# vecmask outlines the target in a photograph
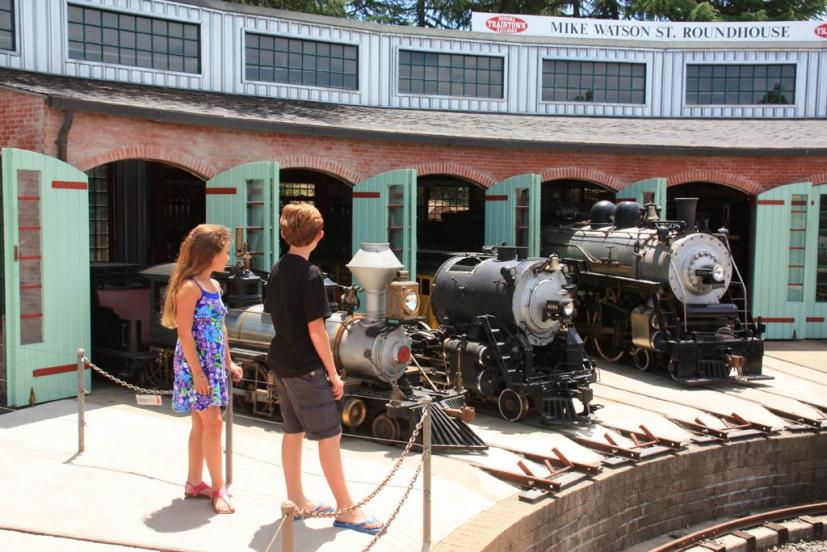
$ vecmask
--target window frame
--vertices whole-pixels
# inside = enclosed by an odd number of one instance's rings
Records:
[[[314,37],[286,34],[275,34],[247,28],[241,28],[241,81],[243,85],[285,86],[325,91],[334,91],[344,93],[361,93],[362,87],[361,55],[359,42],[351,42],[324,40]],[[256,35],[275,39],[298,40],[304,42],[311,42],[321,44],[356,48],[356,88],[349,88],[277,81],[251,79],[247,77],[247,37],[250,33]],[[313,55],[318,59],[318,54]],[[257,51],[261,52],[260,46]],[[319,72],[314,68],[313,71]],[[342,72],[343,77],[346,74]]]
[[[651,88],[652,63],[650,59],[616,59],[575,56],[571,57],[563,56],[549,56],[540,54],[539,59],[537,86],[538,104],[545,105],[612,106],[618,106],[642,108],[649,107],[654,92]],[[578,100],[547,100],[543,98],[543,66],[546,61],[555,62],[594,63],[638,65],[642,65],[644,69],[644,80],[642,89],[644,96],[642,103],[613,102],[605,102]]]
[[[0,48],[0,54],[9,55],[20,56],[20,50],[21,34],[22,30],[20,24],[20,13],[18,2],[18,0],[11,0],[12,20],[12,48],[8,49]]]
[[[117,67],[131,70],[148,71],[184,76],[190,78],[203,78],[205,65],[203,34],[203,22],[180,18],[173,16],[160,16],[127,10],[122,8],[87,4],[82,0],[69,0],[63,4],[64,10],[64,29],[65,37],[64,41],[65,55],[64,63],[79,63],[90,64],[105,67]],[[70,23],[69,10],[73,7],[90,9],[122,15],[146,18],[153,21],[157,20],[185,25],[191,25],[196,27],[198,40],[198,72],[188,72],[184,70],[163,69],[150,66],[146,67],[135,64],[130,65],[125,63],[93,60],[72,57],[70,53],[70,35]],[[122,31],[119,22],[118,33]],[[182,54],[182,58],[186,60],[187,56]],[[167,52],[168,57],[174,54]],[[120,51],[120,37],[118,47]],[[154,54],[154,49],[149,51]],[[150,36],[156,36],[152,32]],[[138,48],[133,48],[137,52]]]
[[[393,87],[392,91],[395,96],[407,98],[432,98],[454,100],[468,100],[498,102],[506,102],[508,98],[508,69],[509,57],[507,52],[496,53],[459,52],[451,50],[439,50],[402,46],[395,46],[394,51]],[[419,93],[413,92],[401,92],[400,87],[400,55],[402,51],[417,53],[443,55],[459,55],[469,57],[498,58],[502,60],[502,97],[474,96]]]
[[[684,61],[682,70],[681,93],[682,108],[689,109],[718,108],[769,108],[773,109],[798,108],[798,102],[801,67],[800,60],[784,61],[767,60],[755,61],[709,61],[701,60]],[[705,66],[778,66],[790,65],[794,67],[794,84],[795,88],[791,102],[786,104],[736,103],[689,103],[687,99],[688,87],[688,70],[690,65]],[[756,77],[752,76],[753,82]]]

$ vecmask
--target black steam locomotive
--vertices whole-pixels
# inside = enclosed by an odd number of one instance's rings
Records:
[[[431,300],[433,309],[440,326],[435,330],[426,327],[412,333],[414,356],[428,365],[442,368],[437,370],[440,376],[458,388],[467,388],[475,398],[496,402],[501,416],[514,422],[523,419],[533,410],[544,423],[588,421],[596,406],[592,404],[593,392],[589,385],[596,380],[595,366],[585,357],[583,343],[571,322],[574,305],[573,288],[558,257],[526,258],[524,248],[500,246],[491,249],[488,254],[467,254],[450,258],[437,271],[432,285]]]
[[[637,202],[621,202],[617,206],[607,201],[598,202],[591,210],[591,221],[581,226],[547,227],[542,230],[541,247],[544,254],[556,254],[572,264],[578,297],[577,327],[583,337],[592,340],[599,355],[608,361],[617,361],[629,354],[637,369],[664,368],[675,379],[688,383],[700,383],[734,377],[745,379],[770,379],[762,375],[763,325],[752,320],[748,305],[747,290],[732,257],[725,228],[713,233],[698,232],[695,227],[695,198],[677,199],[679,221],[661,220],[655,204],[647,204],[645,210]]]

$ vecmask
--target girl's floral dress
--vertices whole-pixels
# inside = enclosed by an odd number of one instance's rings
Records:
[[[196,303],[192,328],[192,333],[195,340],[196,348],[200,363],[209,383],[211,391],[210,395],[200,395],[195,391],[191,370],[184,356],[180,341],[177,342],[174,357],[173,409],[178,412],[201,411],[213,406],[223,407],[227,404],[228,394],[227,373],[224,365],[225,353],[225,345],[223,329],[224,318],[227,310],[221,299],[220,293],[205,291],[199,284],[202,294]]]

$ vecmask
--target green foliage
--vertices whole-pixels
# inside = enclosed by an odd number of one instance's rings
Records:
[[[438,28],[468,29],[472,11],[516,14],[672,21],[752,21],[817,19],[827,16],[827,0],[227,0],[237,3],[390,24]]]

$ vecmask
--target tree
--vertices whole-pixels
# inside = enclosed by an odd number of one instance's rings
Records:
[[[287,10],[320,15],[325,15],[337,17],[346,17],[345,4],[345,0],[227,0],[227,1],[241,4]]]

